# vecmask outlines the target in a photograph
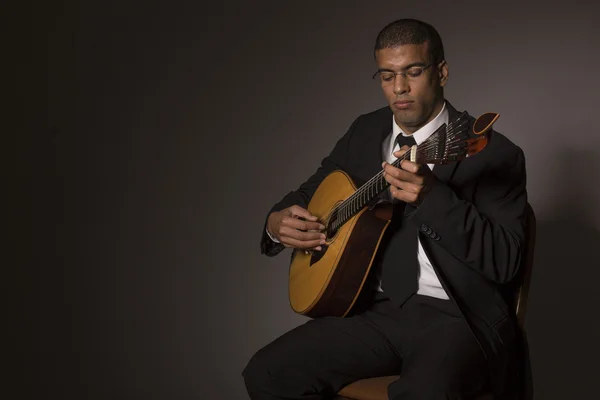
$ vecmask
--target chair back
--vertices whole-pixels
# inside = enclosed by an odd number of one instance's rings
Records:
[[[529,290],[533,266],[536,235],[536,218],[533,209],[528,202],[526,210],[526,216],[527,222],[524,255],[525,256],[522,262],[523,274],[521,285],[515,290],[515,305],[518,325],[523,331],[527,307]],[[400,378],[399,374],[391,376],[386,376],[362,379],[352,383],[341,389],[335,399],[343,400],[347,399],[364,400],[384,400],[388,398],[387,393],[387,388],[390,383]],[[492,394],[485,394],[477,400],[488,400],[493,399]]]
[[[523,330],[524,328],[525,318],[528,302],[528,297],[530,285],[533,266],[536,236],[536,216],[530,204],[528,202],[526,210],[527,225],[526,236],[525,258],[523,262],[522,268],[524,268],[523,276],[523,280],[516,292],[516,312],[518,325]]]

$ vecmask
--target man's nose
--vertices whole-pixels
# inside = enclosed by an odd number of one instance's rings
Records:
[[[409,90],[409,86],[407,81],[405,77],[399,74],[397,74],[394,78],[394,85],[393,89],[395,94],[398,95],[406,92]]]

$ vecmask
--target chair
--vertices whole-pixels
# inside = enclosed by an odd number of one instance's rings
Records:
[[[515,310],[519,327],[524,330],[525,315],[527,309],[528,295],[533,266],[534,251],[536,235],[536,219],[535,214],[530,204],[527,204],[527,234],[524,264],[524,271],[523,280],[521,285],[516,292]],[[339,391],[336,400],[352,399],[353,400],[388,400],[387,389],[389,385],[400,377],[400,375],[393,375],[364,379],[356,381],[346,386]],[[484,394],[477,400],[493,400],[492,394]]]

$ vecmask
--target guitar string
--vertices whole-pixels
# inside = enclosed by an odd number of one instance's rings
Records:
[[[440,135],[441,131],[437,131],[424,142],[425,146],[417,146],[417,155],[421,156],[425,155],[426,156],[430,154],[429,151],[438,147],[440,143],[439,144]],[[447,132],[447,137],[448,135],[452,141],[460,132],[457,129],[461,128],[463,124],[462,124],[455,127],[450,125],[450,129]],[[408,156],[408,153],[404,153],[402,159],[398,159],[391,164],[397,168],[400,162]],[[365,189],[365,186],[372,184],[372,179],[356,191],[359,193]],[[446,145],[451,140],[446,140]],[[380,174],[383,174],[383,171],[380,171]]]
[[[373,177],[367,182],[358,189],[352,196],[347,199],[347,202],[352,202],[358,197],[364,195],[364,191],[372,191],[374,181],[377,181],[377,184],[379,184],[384,171],[381,171]],[[428,138],[423,147],[417,147],[417,151],[418,155],[428,155],[429,150],[437,148],[439,145],[439,131],[432,137]],[[393,166],[397,167],[401,161],[408,158],[409,150],[402,154],[397,160],[392,163]],[[456,128],[461,127],[459,126],[450,128],[448,133],[451,138],[454,138],[456,132]],[[345,205],[341,203],[340,208],[346,207]]]
[[[352,204],[368,192],[367,196],[374,196],[373,189],[381,191],[385,188],[385,183],[381,182],[383,171],[381,171],[370,179],[348,198],[332,209],[324,219],[321,219],[324,225],[328,226],[332,216],[337,213],[343,215],[341,220],[345,223],[348,218],[362,208]],[[463,133],[462,129],[468,120],[462,118],[464,114],[456,120],[450,123],[446,132],[446,140],[444,144],[444,154],[448,154],[453,150],[459,149],[464,150],[464,141],[460,137],[460,133]],[[422,148],[417,147],[417,156],[431,156],[432,159],[436,152],[431,153],[432,150],[436,150],[440,144],[441,129],[425,141],[425,146]],[[395,161],[391,164],[397,167],[401,161],[408,158],[410,150],[404,153]],[[375,188],[373,184],[377,180]],[[378,189],[380,185],[382,189]],[[462,146],[456,146],[457,144]]]
[[[387,182],[381,182],[383,171],[381,171],[363,185],[351,196],[330,211],[324,220],[326,226],[329,224],[331,218],[336,212],[344,216],[337,220],[343,223],[357,211],[363,208],[353,204],[356,200],[367,192],[372,193],[374,180],[376,182],[376,190],[383,190]],[[445,149],[444,153],[448,153],[448,147],[454,144],[461,143],[457,138],[462,131],[459,130],[466,124],[466,120],[460,121],[460,118],[449,124],[449,128],[446,134]],[[421,157],[430,155],[430,151],[438,148],[440,144],[440,137],[441,129],[425,141],[425,146],[421,148],[417,147],[417,155]],[[410,150],[408,150],[395,161],[391,164],[397,167],[401,161],[408,158]],[[377,189],[380,185],[382,189]],[[335,229],[341,224],[337,224]]]

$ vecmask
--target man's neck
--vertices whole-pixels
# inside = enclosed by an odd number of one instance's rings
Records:
[[[437,103],[429,117],[424,123],[417,127],[404,127],[398,123],[394,115],[394,119],[399,128],[407,135],[412,135],[417,131],[425,126],[437,117],[441,111],[445,103],[445,99],[441,98],[443,99]]]

